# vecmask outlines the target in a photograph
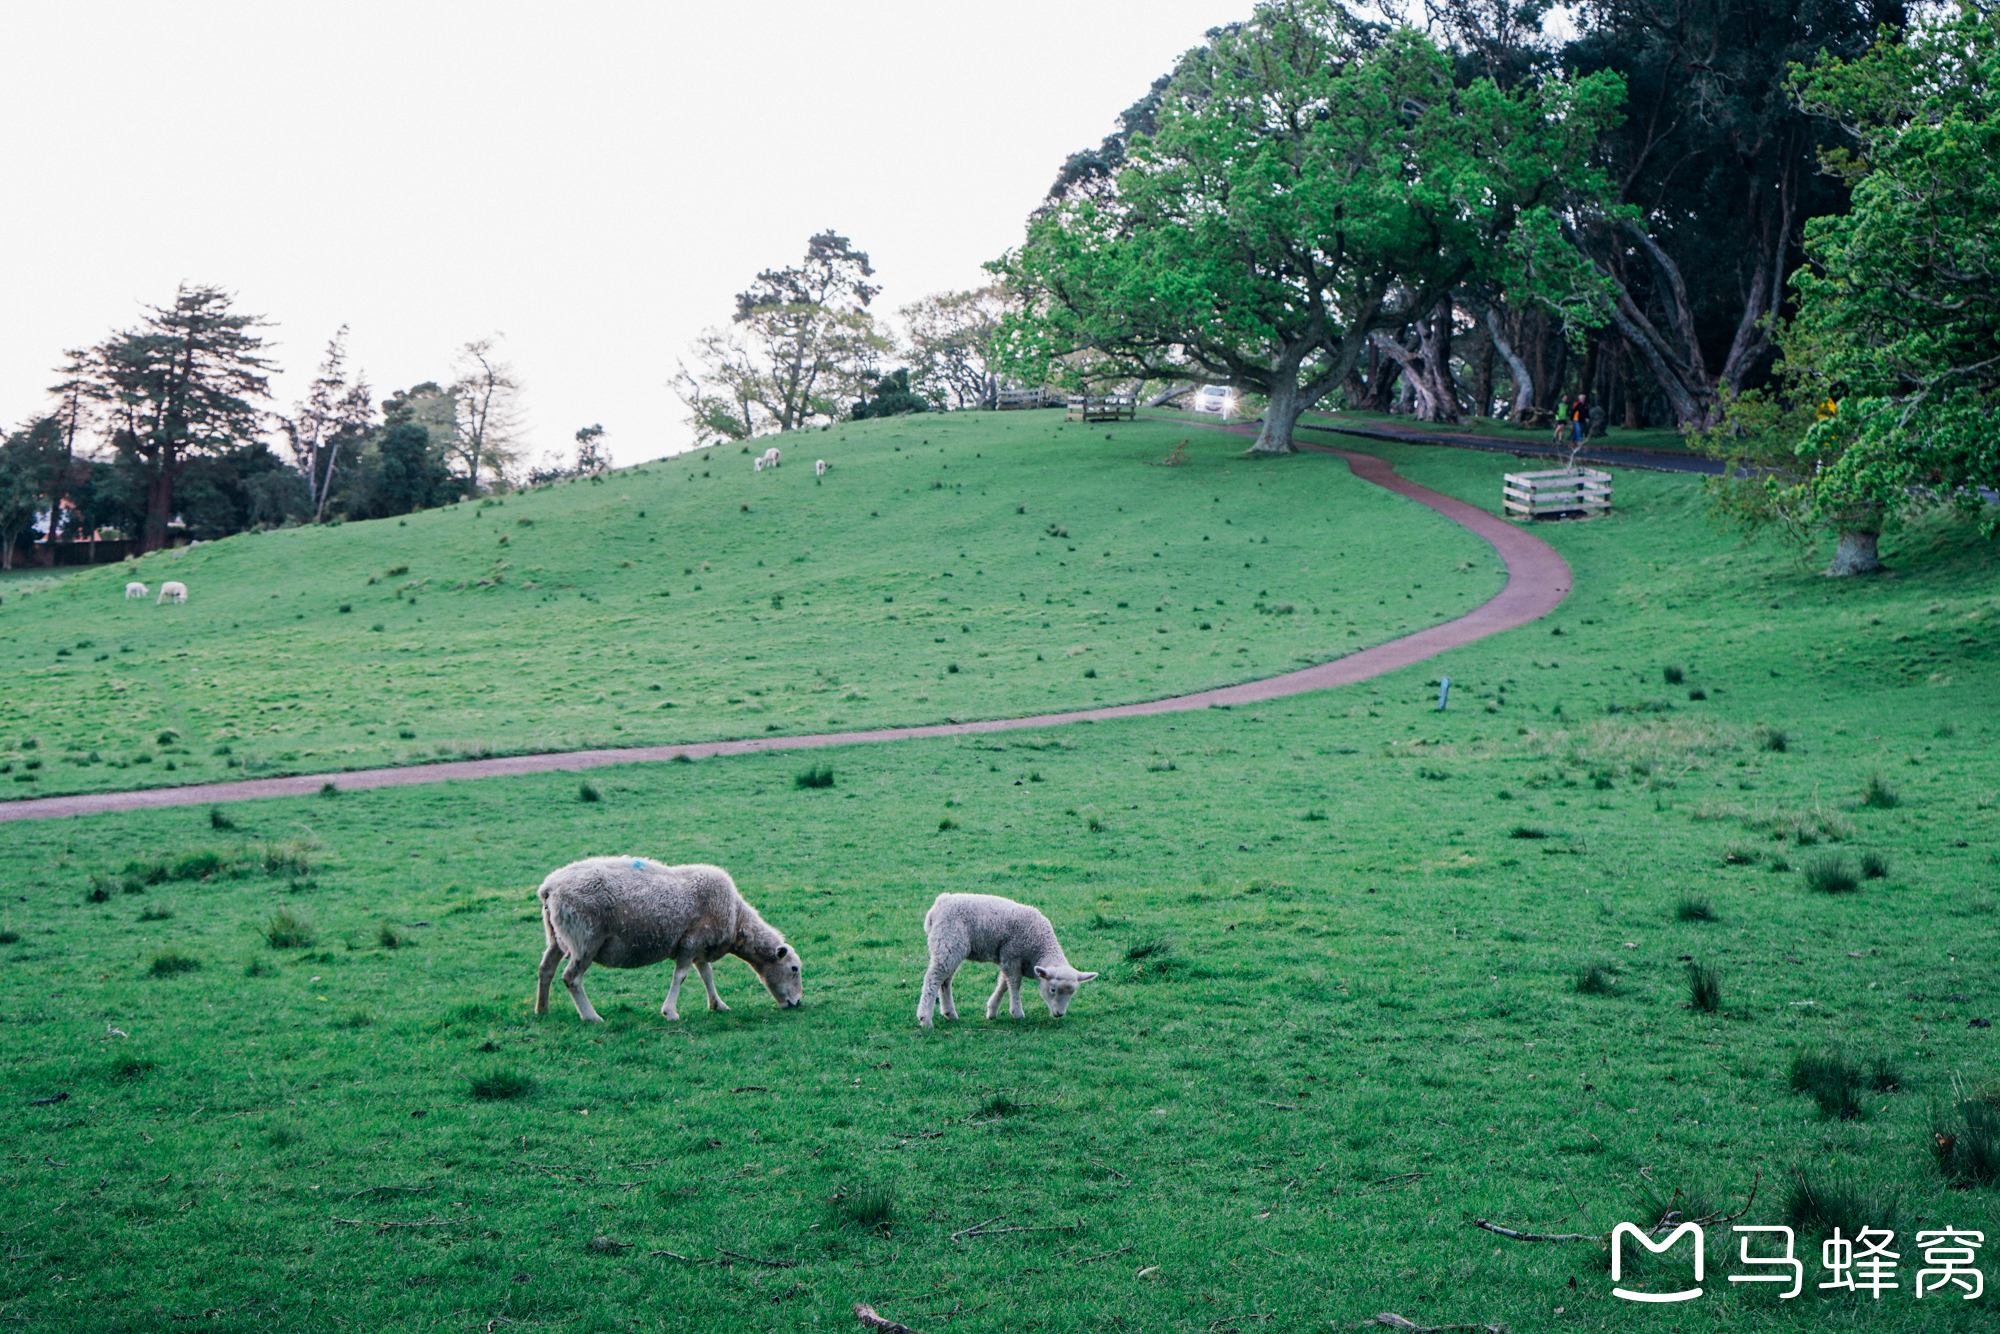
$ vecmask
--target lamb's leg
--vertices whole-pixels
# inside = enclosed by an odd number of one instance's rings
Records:
[[[680,990],[684,980],[692,964],[677,961],[670,986],[661,1009],[662,1015],[669,1020],[678,1020],[677,1003]]]
[[[572,959],[562,974],[564,985],[571,995],[581,1018],[587,1022],[603,1022],[600,1015],[593,1008],[582,985],[582,976],[591,964],[588,958]]]
[[[1010,1003],[1010,1016],[1018,1020],[1026,1017],[1020,998],[1022,974],[1003,972],[1003,980],[1008,990]]]
[[[940,996],[943,1015],[954,1021],[958,1020],[952,988],[953,978],[949,976],[943,979]]]
[[[957,1018],[949,1000],[952,979],[963,960],[963,954],[947,945],[942,952],[934,950],[922,984],[917,1015],[920,1026],[927,1028],[932,1026],[932,1014],[937,1009],[941,997],[945,998],[945,1012],[948,1018]]]
[[[710,963],[701,962],[694,965],[706,991],[708,1009],[712,1011],[726,1011],[730,1008],[722,1001],[713,978]]]
[[[995,988],[986,1006],[986,1017],[990,1020],[997,1017],[1001,996],[1007,992],[1009,983],[1007,972],[1003,967],[999,972]]]

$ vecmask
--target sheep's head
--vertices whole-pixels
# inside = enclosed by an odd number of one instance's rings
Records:
[[[796,950],[781,941],[775,947],[774,952],[754,956],[750,962],[773,997],[783,1008],[795,1008],[802,1004],[803,986],[801,962]]]
[[[1081,973],[1067,966],[1051,968],[1037,965],[1033,970],[1039,992],[1053,1017],[1062,1017],[1081,985],[1100,976],[1095,972]]]

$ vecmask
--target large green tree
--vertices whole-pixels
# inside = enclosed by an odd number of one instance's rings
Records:
[[[1791,85],[1803,106],[1840,122],[1850,143],[1827,154],[1826,166],[1852,184],[1852,211],[1810,223],[1804,245],[1809,264],[1794,280],[1798,309],[1784,330],[1786,391],[1738,404],[1715,446],[1751,466],[1752,474],[1718,488],[1724,508],[1755,523],[1776,520],[1802,534],[1824,526],[1840,535],[1830,574],[1864,573],[1880,568],[1878,537],[1884,526],[1914,505],[1942,502],[1982,514],[1989,531],[2000,527],[2000,509],[1982,501],[1981,490],[2000,487],[2000,437],[1992,425],[2000,411],[2000,18],[1970,4],[1879,42],[1861,58],[1796,71]]]
[[[347,328],[343,326],[329,342],[325,358],[305,398],[282,424],[300,473],[307,483],[312,519],[323,521],[343,466],[352,470],[371,427],[374,412],[367,383],[358,377],[350,384],[345,369]]]
[[[70,353],[63,374],[101,407],[111,444],[144,475],[146,503],[140,539],[143,551],[161,548],[176,512],[176,487],[190,459],[244,449],[260,436],[271,361],[262,355],[263,341],[253,331],[264,324],[259,317],[232,312],[230,294],[211,286],[182,286],[170,306],[152,308],[137,329],[119,333],[95,347]]]
[[[1002,356],[1018,378],[1185,378],[1190,370],[1264,394],[1270,401],[1254,452],[1290,453],[1297,416],[1352,372],[1372,335],[1433,315],[1458,284],[1488,276],[1539,299],[1586,311],[1599,294],[1573,253],[1560,243],[1553,207],[1561,197],[1596,199],[1604,186],[1587,159],[1598,134],[1617,118],[1621,81],[1607,73],[1569,83],[1553,78],[1507,92],[1485,78],[1457,87],[1450,59],[1420,31],[1363,25],[1330,0],[1273,0],[1184,57],[1154,106],[1136,109],[1152,130],[1133,135],[1116,176],[1052,200],[1031,222],[1025,244],[995,264],[1026,304],[1002,331]]]

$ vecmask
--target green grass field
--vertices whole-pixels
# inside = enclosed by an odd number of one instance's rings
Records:
[[[1504,576],[1491,549],[1461,528],[1353,478],[1340,460],[1314,455],[1280,475],[1239,459],[1239,439],[1160,422],[1091,429],[1040,411],[862,423],[788,439],[786,466],[759,474],[736,449],[683,457],[581,483],[393,520],[247,536],[19,586],[44,589],[0,606],[11,683],[0,690],[0,793],[22,796],[369,767],[459,756],[690,741],[1029,714],[1187,693],[1318,663],[1462,613],[1496,593]],[[130,580],[189,584],[186,606],[123,599]],[[1154,467],[1185,439],[1187,463]],[[834,463],[823,484],[812,473],[815,456]]]
[[[1,1153],[10,1207],[0,1315],[29,1329],[854,1329],[856,1301],[924,1330],[1331,1330],[1397,1311],[1419,1325],[1504,1322],[1513,1330],[1984,1330],[1994,1298],[1916,1300],[1914,1230],[2000,1227],[1972,1148],[1992,1144],[2000,763],[1993,549],[1948,526],[1920,526],[1884,544],[1894,572],[1869,581],[1828,582],[1773,547],[1744,548],[1706,526],[1692,478],[1619,473],[1614,517],[1544,526],[1577,590],[1553,617],[1357,687],[1242,708],[980,737],[0,825]],[[1190,565],[1169,579],[1178,645],[1197,601],[1236,612],[1252,653],[1101,676],[1132,696],[1285,667],[1355,612],[1358,645],[1484,596],[1498,580],[1490,555],[1319,457],[1250,466],[1194,443],[1202,474],[1141,467],[1183,433],[1144,425],[1022,447],[1020,481],[990,456],[969,463],[966,494],[928,495],[892,445],[939,435],[940,423],[896,424],[816,491],[791,442],[779,484],[825,507],[798,597],[856,613],[876,606],[962,611],[898,591],[895,605],[817,590],[920,575],[857,515],[925,502],[973,511],[972,466],[991,465],[966,562],[1011,572],[968,640],[1087,644],[1080,658],[1181,661],[1150,647],[1166,588],[1151,556],[1245,528],[1238,573]],[[208,580],[247,643],[299,637],[284,726],[379,697],[382,723],[424,722],[428,677],[345,681],[375,618],[492,694],[510,687],[498,648],[458,651],[496,608],[556,617],[692,615],[704,634],[759,656],[570,659],[558,635],[527,674],[618,711],[657,674],[682,724],[727,669],[776,692],[806,634],[751,599],[793,576],[785,547],[736,544],[787,492],[757,492],[737,457],[701,492],[683,465],[393,525],[234,540],[157,569],[236,571]],[[717,967],[730,1012],[658,1016],[664,970],[591,972],[605,1026],[527,1013],[541,941],[532,887],[553,867],[587,854],[640,853],[724,865],[806,961],[806,1007],[779,1012],[733,962]],[[977,964],[958,979],[964,1019],[922,1034],[915,1025],[922,914],[936,892],[1000,892],[1048,911],[1077,967],[1103,971],[1064,1019],[979,1017],[990,976]],[[1611,1296],[1607,1250],[1592,1242],[1519,1243],[1467,1225],[1596,1233],[1742,1206],[1744,1223],[1798,1223],[1805,1295],[1781,1302],[1767,1285],[1732,1285],[1736,1238],[1711,1226],[1701,1299],[1663,1310]],[[997,669],[946,678],[907,623],[873,621],[814,657],[847,683],[849,653],[888,682],[859,723],[1089,701],[1072,658],[1047,685]],[[706,556],[717,606],[685,611],[611,556],[644,541],[605,513],[641,487],[689,489],[674,569]],[[546,603],[553,582],[447,594],[495,545],[564,526],[594,552]],[[54,703],[114,690],[120,658],[18,668],[10,707],[33,710],[52,759],[86,731]],[[1815,1288],[1823,1229],[1899,1231],[1901,1288],[1875,1300]],[[1490,455],[1384,444],[1404,475],[1491,506],[1501,466]],[[220,630],[184,651],[162,632],[76,631],[112,652],[132,641],[150,680],[179,682],[171,653],[228,652]],[[23,619],[98,606],[124,572],[91,572],[22,601]],[[1314,526],[1362,512],[1347,558],[1398,572],[1374,597],[1328,555]],[[364,576],[395,558],[436,570],[413,608]],[[246,686],[212,720],[149,714],[143,728],[226,725],[250,738]],[[1686,1250],[1626,1270],[1627,1286],[1683,1286]],[[95,782],[104,769],[49,765],[40,784]],[[1240,525],[1185,519],[1238,495]],[[1451,709],[1435,711],[1439,675],[1454,681]]]

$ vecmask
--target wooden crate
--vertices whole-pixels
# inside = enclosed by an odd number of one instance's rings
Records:
[[[1543,517],[1593,517],[1610,511],[1612,490],[1610,474],[1586,468],[1565,469],[1504,475],[1503,500],[1505,510],[1509,518],[1532,520]]]
[[[1136,420],[1136,399],[1129,395],[1106,396],[1072,396],[1068,398],[1066,420],[1091,422],[1129,420]]]

